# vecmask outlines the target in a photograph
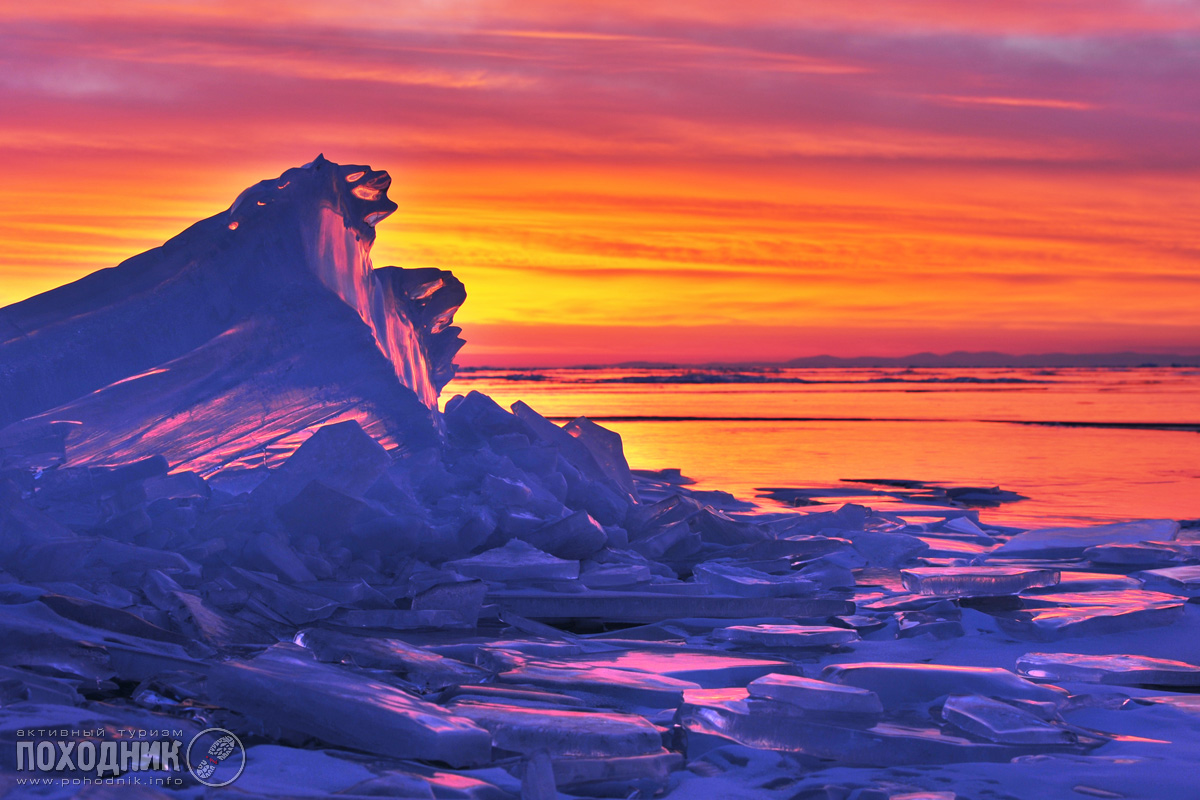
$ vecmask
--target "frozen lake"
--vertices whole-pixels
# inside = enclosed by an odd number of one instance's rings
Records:
[[[1030,526],[1153,517],[1200,518],[1200,370],[1184,368],[1013,370],[979,369],[817,369],[744,372],[608,368],[463,372],[443,391],[443,399],[472,390],[482,391],[506,406],[520,398],[545,415],[561,419],[584,414],[622,433],[631,466],[638,468],[678,467],[705,489],[724,489],[749,500],[763,487],[847,487],[843,479],[903,478],[955,485],[1001,486],[1031,499],[982,513],[991,523]],[[876,506],[888,504],[872,496],[861,501]]]

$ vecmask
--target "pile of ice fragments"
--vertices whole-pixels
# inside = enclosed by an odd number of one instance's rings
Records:
[[[321,428],[278,469],[239,484],[169,470],[161,457],[112,468],[10,469],[0,477],[0,747],[6,757],[0,788],[21,792],[11,760],[20,733],[32,729],[232,730],[247,746],[245,773],[223,790],[209,790],[190,777],[177,790],[145,789],[143,796],[386,796],[434,798],[671,797],[845,798],[1187,797],[1200,717],[1197,618],[1189,597],[1200,593],[1200,533],[1167,521],[1023,532],[980,525],[978,513],[953,502],[925,507],[921,524],[856,505],[755,509],[718,492],[692,492],[678,472],[632,472],[617,435],[583,418],[560,427],[519,402],[511,413],[474,392],[448,403],[445,445],[395,459],[351,421]],[[39,796],[70,796],[98,789],[40,788]]]

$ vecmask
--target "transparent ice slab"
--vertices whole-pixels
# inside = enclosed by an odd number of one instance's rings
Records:
[[[731,626],[714,630],[712,635],[715,639],[727,641],[737,645],[755,645],[769,647],[795,648],[818,647],[831,647],[849,644],[860,639],[857,630],[828,626],[783,625],[761,624]]]
[[[1121,685],[1134,685],[1145,684],[1167,686],[1190,687],[1200,686],[1200,666],[1178,661],[1126,654],[1096,655],[1065,653],[1028,653],[1017,660],[1016,669],[1021,674],[1038,681],[1072,681]]]
[[[795,573],[782,575],[770,574],[746,567],[714,561],[697,565],[693,572],[695,581],[710,586],[714,594],[764,598],[804,596],[814,594],[819,587],[818,583],[806,579]]]
[[[1170,625],[1180,620],[1184,613],[1184,600],[1174,595],[1142,590],[1073,592],[1022,595],[1021,602],[1027,607],[1023,610],[995,614],[1001,629],[1012,636],[1028,641],[1053,641],[1064,638],[1107,634]]]
[[[1059,582],[1061,571],[1053,569],[1034,569],[998,566],[966,566],[962,567],[923,567],[902,570],[900,574],[904,587],[909,591],[917,594],[946,597],[966,596],[971,597],[1005,595],[1015,595],[1028,588],[1052,586]]]
[[[872,715],[882,715],[883,707],[878,696],[870,690],[791,675],[771,674],[755,680],[747,685],[749,696],[780,701],[809,711]]]
[[[1192,565],[1149,570],[1138,574],[1145,582],[1147,588],[1188,597],[1195,597],[1200,596],[1200,565]]]
[[[1075,734],[1063,728],[1051,724],[1024,710],[991,698],[974,695],[953,695],[944,702],[942,713],[944,719],[969,734],[1000,744],[1029,745],[1067,745],[1076,743],[1079,739]]]
[[[1181,526],[1173,520],[1142,520],[1076,528],[1052,528],[1032,530],[1016,535],[1003,545],[990,553],[988,558],[1022,558],[1026,557],[1049,558],[1081,558],[1088,547],[1111,544],[1138,544],[1145,541],[1160,542],[1174,540]]]
[[[822,673],[823,680],[870,690],[876,693],[887,708],[930,702],[944,696],[969,694],[1061,704],[1066,701],[1066,693],[1054,687],[1037,685],[1003,668],[953,666],[926,664],[863,662],[827,666]]]

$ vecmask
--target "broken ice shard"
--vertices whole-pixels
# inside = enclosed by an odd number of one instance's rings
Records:
[[[464,623],[473,627],[478,619],[487,588],[483,582],[474,580],[434,584],[431,588],[419,591],[413,596],[412,607],[413,612],[432,611],[449,612],[461,618]]]
[[[655,708],[674,708],[682,701],[684,690],[701,688],[698,683],[639,671],[587,665],[544,664],[533,662],[496,676],[498,681],[508,683],[533,686],[563,693],[579,693],[585,696],[598,696],[627,705]]]
[[[410,683],[425,691],[463,684],[482,682],[489,674],[476,667],[409,644],[400,640],[372,636],[368,637],[321,629],[309,629],[298,634],[295,641],[324,662],[352,664],[364,668],[388,670],[402,677]]]
[[[184,590],[179,584],[162,572],[153,570],[148,572],[142,588],[151,603],[166,614],[180,630],[197,639],[216,646],[244,645],[253,643],[265,645],[276,641],[275,637],[247,622],[219,611],[207,604],[198,594]]]
[[[1183,563],[1188,556],[1178,549],[1162,544],[1144,543],[1142,544],[1114,544],[1093,546],[1084,551],[1084,557],[1094,564],[1135,567],[1145,569]]]
[[[155,627],[126,612],[110,608],[111,613],[92,620],[102,625],[96,626],[69,619],[55,612],[44,601],[4,605],[0,620],[0,664],[27,668],[86,679],[105,679],[115,677],[127,680],[140,680],[162,671],[195,668],[204,663],[188,652],[189,648],[178,643],[179,637]],[[70,598],[59,598],[61,603],[53,603],[69,614]],[[192,650],[205,649],[203,645],[189,645]]]
[[[1139,574],[1148,589],[1189,597],[1195,597],[1200,596],[1200,565],[1172,567],[1145,571]]]
[[[739,625],[713,630],[713,638],[737,644],[792,648],[819,647],[832,647],[851,643],[859,640],[858,632],[850,629],[827,626],[816,626],[762,624],[758,625]]]
[[[783,575],[768,574],[751,568],[714,561],[697,565],[694,569],[695,580],[711,587],[714,593],[745,597],[791,597],[812,594],[819,588],[818,584],[795,573]]]
[[[1185,600],[1176,596],[1153,591],[1125,590],[1028,595],[1021,597],[1025,610],[994,613],[1003,631],[1015,637],[1033,641],[1052,641],[1066,637],[1076,637],[1136,630],[1173,624],[1183,617]]]
[[[251,493],[252,500],[271,506],[280,506],[292,500],[313,481],[320,481],[324,487],[353,498],[361,498],[377,480],[391,462],[391,458],[380,444],[365,433],[357,421],[349,420],[344,422],[322,426],[308,439],[277,469],[272,470],[268,478]]]
[[[308,652],[292,644],[276,645],[251,660],[224,662],[213,667],[207,687],[214,702],[256,718],[270,726],[301,731],[330,744],[396,758],[430,759],[465,767],[489,760],[491,743],[489,734],[468,720],[379,681],[336,666],[317,663]]]
[[[13,572],[27,580],[39,581],[72,580],[113,580],[135,586],[148,571],[157,570],[177,577],[188,576],[195,577],[198,573],[198,566],[177,553],[135,545],[107,538],[89,538],[78,540],[56,540],[33,545],[26,551],[18,562],[9,565]]]
[[[898,623],[897,638],[914,638],[920,636],[930,636],[938,640],[962,637],[965,632],[961,622],[961,613],[957,608],[945,609],[932,608],[928,610],[915,610],[903,611],[896,614],[896,619]]]
[[[1016,535],[1003,545],[990,553],[988,558],[1081,558],[1087,549],[1094,546],[1112,544],[1138,544],[1146,541],[1161,542],[1174,540],[1179,531],[1179,523],[1172,520],[1142,520],[1133,522],[1117,523],[1077,528],[1052,528],[1032,530]]]
[[[925,664],[877,663],[852,663],[827,666],[822,677],[829,681],[870,690],[877,694],[887,708],[932,701],[949,694],[973,694],[1017,700],[1028,700],[1060,704],[1066,701],[1065,693],[1052,687],[1037,685],[1002,668],[968,667]]]
[[[965,732],[996,743],[1007,744],[1062,745],[1075,743],[1078,739],[1075,734],[1047,722],[1027,711],[988,697],[972,695],[953,695],[946,700],[942,709],[943,718]]]
[[[982,743],[949,733],[936,727],[886,721],[863,725],[810,716],[781,702],[754,699],[743,689],[688,691],[676,718],[684,733],[684,741],[711,736],[723,737],[750,747],[795,752],[852,766],[884,766],[965,762],[1007,762],[1016,756],[1042,750],[1045,746]]]
[[[992,566],[973,566],[969,567],[924,567],[901,570],[901,579],[906,590],[917,594],[947,597],[963,596],[972,597],[1003,595],[1015,595],[1028,588],[1052,586],[1058,583],[1061,574],[1058,570]]]
[[[647,565],[614,563],[610,564],[597,564],[593,562],[580,574],[580,579],[587,587],[595,589],[630,588],[649,583],[651,578],[650,569]]]
[[[666,789],[671,772],[683,767],[683,757],[678,753],[662,751],[653,754],[623,757],[587,758],[559,758],[552,763],[555,781],[564,793],[574,796],[591,797],[635,796],[654,797]],[[626,794],[636,791],[636,795]]]
[[[1030,653],[1019,657],[1016,666],[1018,672],[1034,680],[1057,681],[1072,681],[1120,685],[1151,685],[1177,687],[1200,687],[1200,666],[1178,661],[1126,654],[1092,655],[1065,653]]]
[[[770,674],[749,683],[747,687],[750,696],[776,700],[810,711],[850,714],[879,715],[883,713],[883,707],[876,693],[865,689],[790,675]]]
[[[40,441],[57,420],[76,422],[65,443],[68,464],[111,463],[162,453],[172,466],[209,474],[224,467],[250,468],[280,463],[320,424],[353,419],[386,447],[423,447],[436,441],[438,427],[433,415],[439,391],[453,373],[452,356],[462,343],[449,319],[466,294],[451,274],[434,270],[373,269],[370,258],[376,223],[397,208],[385,195],[391,180],[386,172],[319,159],[247,189],[229,210],[199,222],[160,247],[66,285],[0,310],[0,448],[10,448],[25,440]]]
[[[595,555],[607,542],[608,538],[603,528],[585,510],[579,510],[564,518],[547,523],[528,533],[519,533],[519,538],[545,552],[564,559],[580,559]]]
[[[512,539],[503,546],[472,557],[446,562],[445,567],[467,576],[497,583],[548,580],[573,580],[579,577],[579,562],[575,560],[565,560],[548,554],[520,539]]]
[[[565,425],[563,429],[587,448],[606,477],[618,486],[625,495],[634,500],[639,499],[629,466],[624,455],[621,437],[616,433],[600,426],[585,417],[580,417]]]

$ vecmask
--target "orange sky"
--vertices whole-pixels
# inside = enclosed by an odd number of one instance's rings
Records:
[[[469,364],[562,364],[635,360],[701,361],[987,349],[1015,352],[1125,350],[1200,352],[1200,149],[1200,6],[1183,0],[1019,0],[985,4],[946,0],[866,2],[584,2],[433,0],[339,4],[324,2],[0,2],[0,304],[14,301],[123,260],[229,205],[242,188],[317,155],[390,170],[400,211],[380,226],[374,263],[450,268],[468,285],[469,299],[459,318],[469,342],[460,360]]]

